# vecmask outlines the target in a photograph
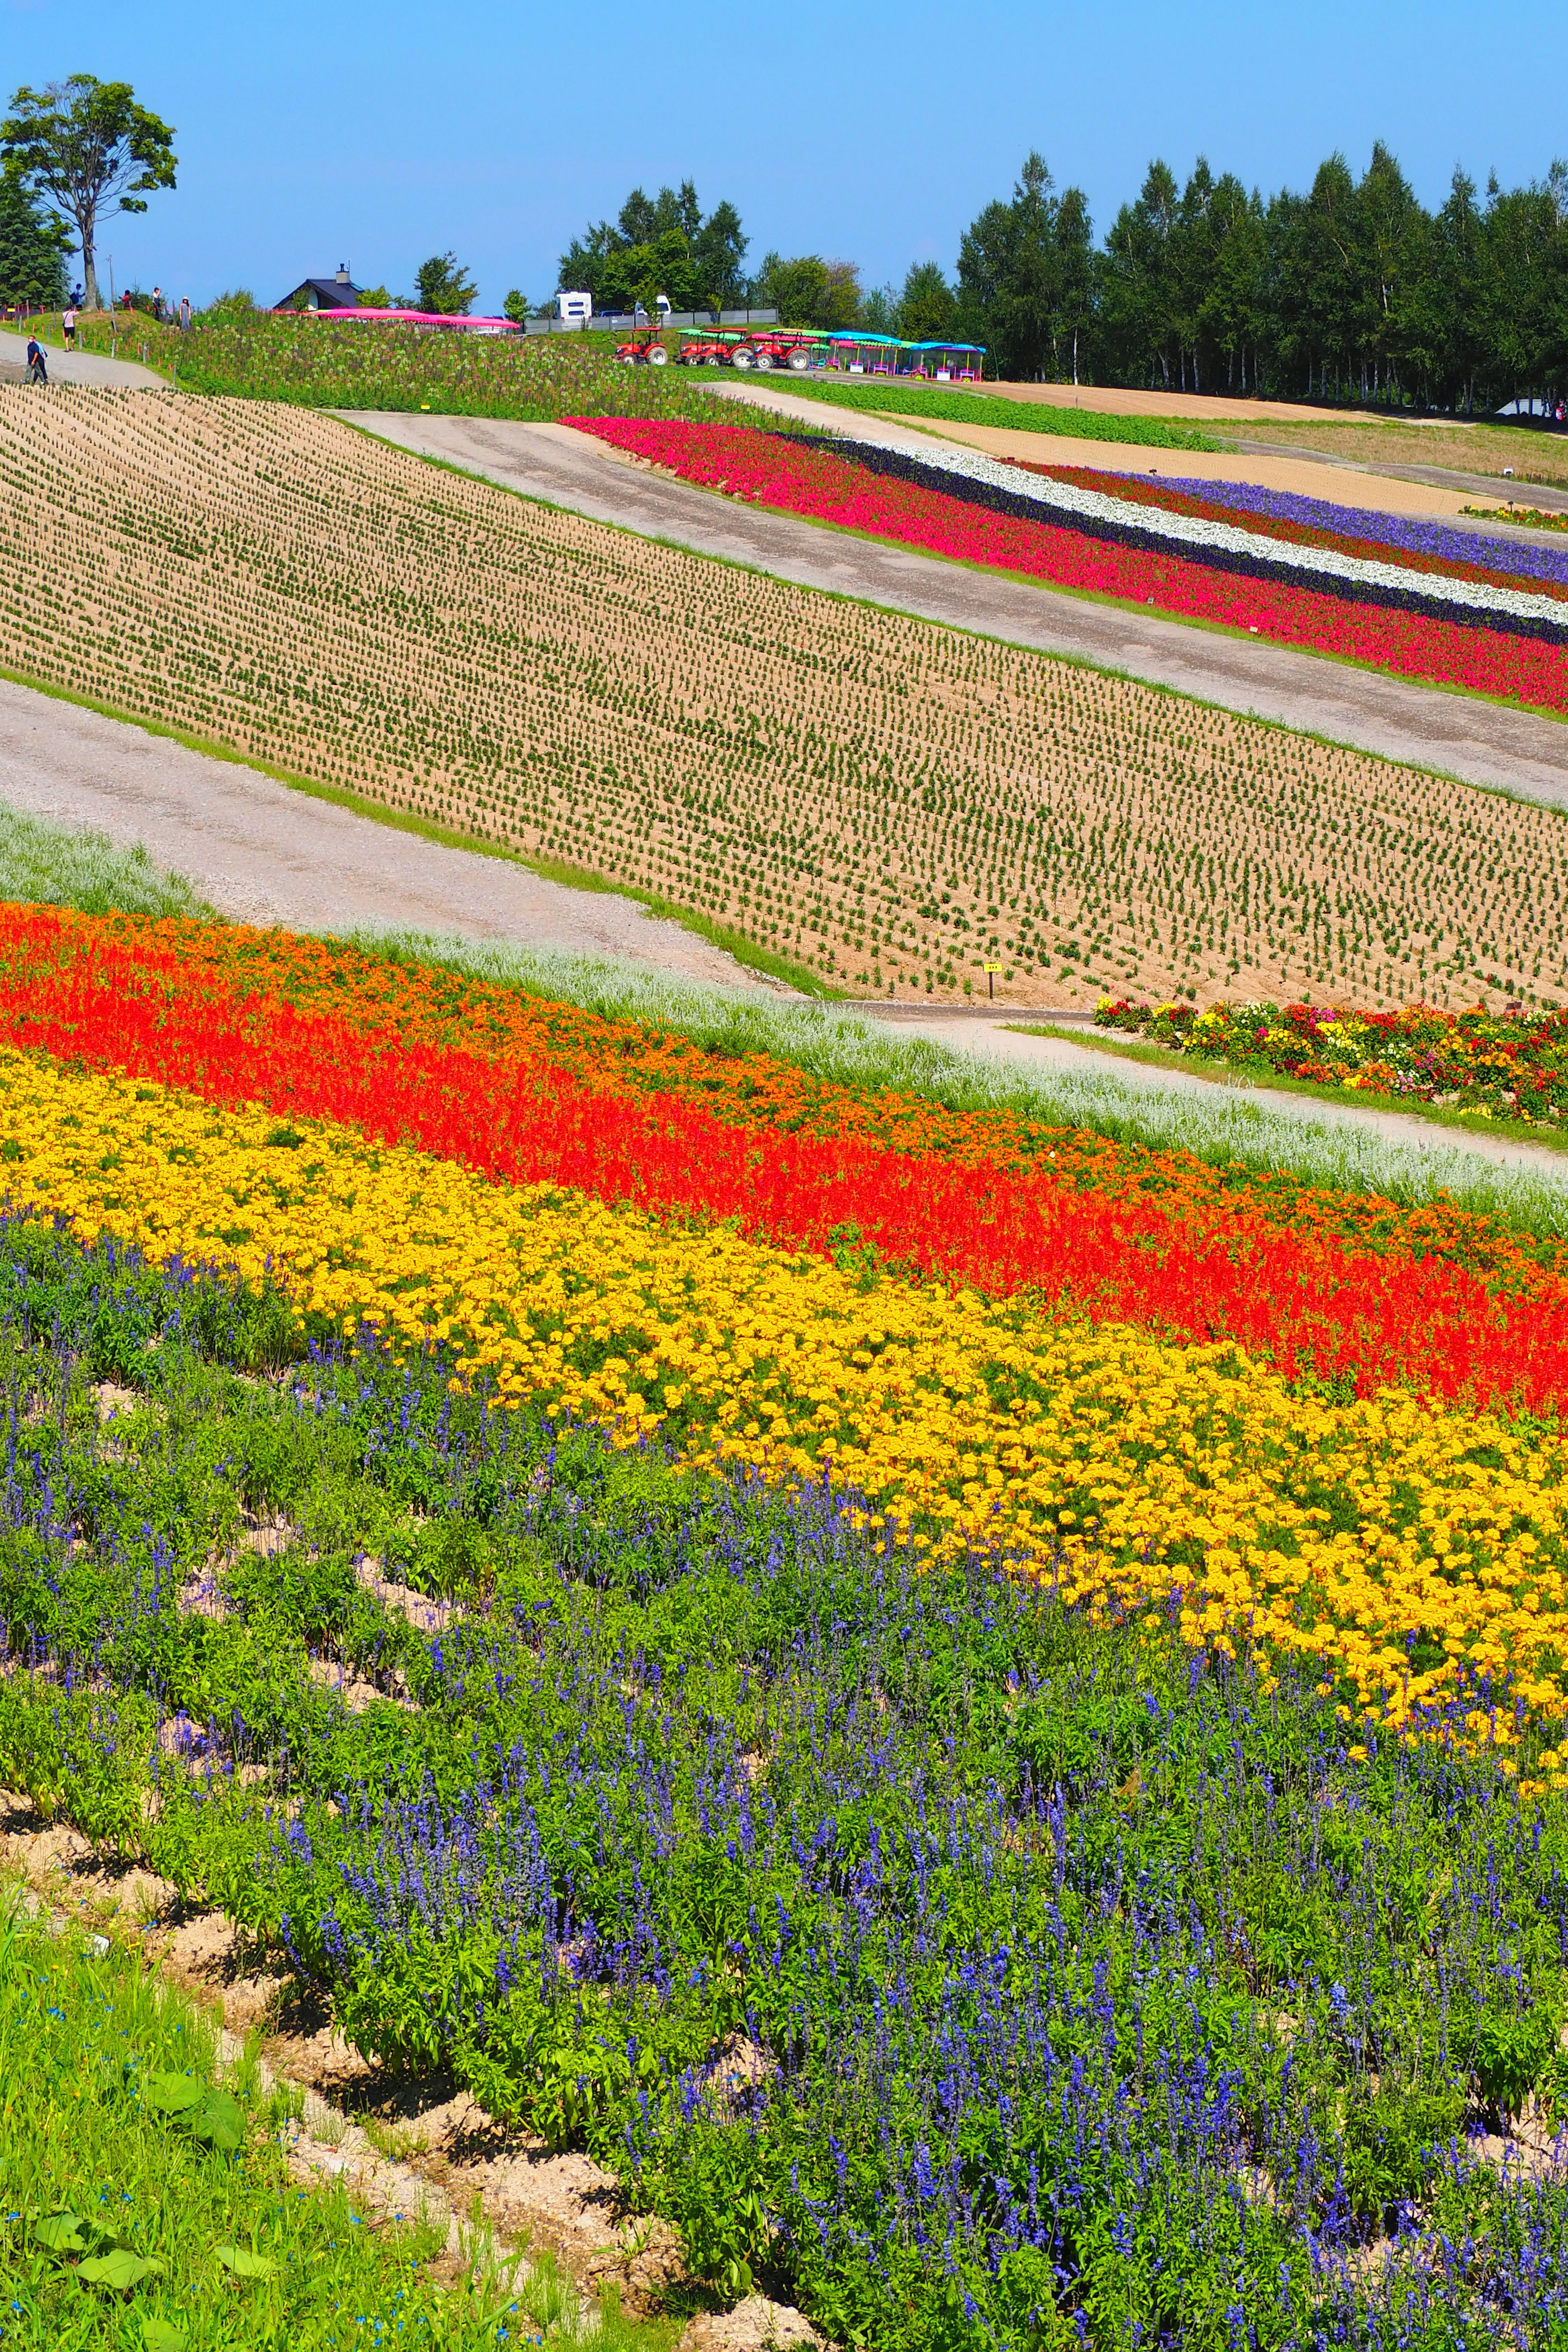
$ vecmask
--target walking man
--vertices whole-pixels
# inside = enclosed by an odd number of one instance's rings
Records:
[[[62,328],[65,343],[68,350],[74,349],[77,326],[77,312],[75,307],[68,304],[62,314]]]
[[[48,382],[44,350],[36,337],[29,337],[26,352],[26,379],[28,383],[47,386]]]

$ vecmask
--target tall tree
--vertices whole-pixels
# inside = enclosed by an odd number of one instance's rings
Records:
[[[590,292],[596,309],[611,310],[628,304],[638,289],[656,280],[674,309],[732,306],[741,300],[744,290],[742,265],[748,244],[737,209],[725,200],[704,217],[694,184],[688,179],[676,190],[664,185],[652,198],[640,187],[632,189],[614,224],[605,219],[591,225],[584,236],[574,239],[559,261],[559,287]]]
[[[457,316],[469,313],[479,288],[458,262],[456,255],[449,249],[445,255],[433,256],[421,264],[416,274],[416,307],[428,313]]]
[[[1087,204],[1080,191],[1069,189],[1058,200],[1048,166],[1037,151],[1026,156],[1009,203],[994,202],[980,214],[960,241],[955,331],[987,346],[989,361],[999,374],[1037,379],[1064,372],[1064,335],[1070,346],[1069,315],[1081,334],[1085,295],[1083,261],[1089,234]]]
[[[1162,160],[1151,163],[1139,197],[1133,205],[1121,206],[1108,236],[1103,270],[1103,309],[1105,331],[1124,370],[1152,381],[1157,371],[1163,387],[1170,386],[1177,320],[1178,289],[1174,267],[1174,242],[1181,212],[1175,176]]]
[[[909,341],[935,341],[952,334],[954,305],[953,292],[939,265],[930,260],[910,266],[897,303],[897,332]]]
[[[174,130],[137,103],[130,83],[100,81],[90,75],[78,75],[37,92],[25,85],[13,95],[11,116],[0,124],[0,152],[35,191],[48,198],[75,223],[79,239],[86,308],[100,309],[94,246],[99,215],[109,206],[124,213],[146,212],[145,194],[175,186]]]
[[[70,228],[58,215],[45,211],[16,171],[9,168],[0,174],[0,305],[23,305],[31,310],[52,310],[62,306],[66,296],[65,256],[70,249]]]

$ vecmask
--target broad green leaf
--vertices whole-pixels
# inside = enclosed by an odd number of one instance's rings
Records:
[[[142,2339],[144,2352],[187,2352],[187,2338],[184,2332],[171,2322],[155,2315],[144,2315],[142,2324]]]
[[[36,2242],[49,2251],[63,2253],[79,2253],[84,2252],[87,2244],[85,2221],[69,2212],[62,2212],[39,2220],[33,2224],[32,2234]]]
[[[125,2248],[116,2248],[105,2255],[88,2258],[78,2265],[77,2276],[88,2284],[100,2286],[114,2292],[128,2292],[141,2284],[145,2278],[162,2273],[164,2266],[161,2261],[138,2255]]]
[[[244,2110],[229,2093],[220,2090],[208,2091],[200,2107],[190,2119],[190,2129],[195,2137],[222,2153],[230,2154],[237,2152],[244,2143],[246,2119]]]
[[[156,2112],[172,2116],[178,2116],[201,2104],[208,2095],[208,2086],[197,2077],[175,2073],[163,2073],[143,2077],[142,2094],[146,2105]]]
[[[243,2248],[228,2245],[218,2245],[214,2250],[217,2260],[235,2277],[246,2279],[265,2279],[276,2274],[278,2265],[272,2259]]]

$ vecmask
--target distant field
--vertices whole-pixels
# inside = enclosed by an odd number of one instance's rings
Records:
[[[0,667],[420,819],[669,899],[853,992],[958,996],[985,988],[988,961],[1007,1001],[1083,1004],[1100,990],[1275,995],[1327,989],[1370,1005],[1568,990],[1568,820],[1052,659],[798,589],[506,495],[289,406],[140,394],[0,392]]]
[[[138,359],[145,349],[150,364],[169,373],[176,367],[181,391],[284,402],[310,407],[412,410],[543,420],[573,414],[683,415],[708,413],[710,400],[694,376],[682,369],[653,370],[625,365],[615,359],[616,338],[609,335],[539,336],[521,339],[316,318],[279,318],[262,314],[200,322],[184,335],[138,319],[115,321],[118,355]],[[111,336],[107,321],[91,321],[81,331],[87,348],[108,353]]]
[[[1434,467],[1500,478],[1510,467],[1517,480],[1568,487],[1568,435],[1484,425],[1464,427],[1357,420],[1343,423],[1291,425],[1271,422],[1246,435],[1285,447],[1313,451],[1353,463],[1381,467]]]

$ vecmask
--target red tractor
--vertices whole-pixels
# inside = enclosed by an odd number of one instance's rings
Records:
[[[669,362],[668,349],[655,331],[647,331],[617,347],[616,357],[623,363],[664,366]]]
[[[677,357],[678,363],[688,366],[724,366],[735,363],[735,352],[743,339],[737,334],[699,330],[683,331]]]
[[[752,333],[734,352],[731,363],[738,369],[765,372],[784,368],[801,373],[820,363],[826,348],[825,338],[812,331],[771,327]]]

